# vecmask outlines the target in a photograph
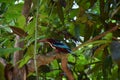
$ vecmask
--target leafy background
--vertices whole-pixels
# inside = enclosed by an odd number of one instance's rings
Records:
[[[27,62],[33,54],[34,45],[33,43],[35,39],[34,36],[35,32],[36,16],[37,11],[39,12],[38,17],[38,27],[37,31],[38,33],[37,38],[39,39],[48,38],[52,38],[63,41],[65,43],[73,50],[73,53],[68,55],[68,65],[74,75],[75,79],[76,80],[116,80],[120,78],[119,68],[120,54],[119,48],[120,48],[119,38],[120,34],[119,29],[113,32],[108,30],[113,28],[118,25],[119,25],[120,21],[120,1],[118,0],[41,0],[38,6],[35,4],[37,4],[37,0],[31,1],[33,0],[31,0],[25,4],[23,0],[0,0],[0,57],[5,59],[8,63],[13,63],[13,55],[15,51],[21,50],[21,48],[14,48],[15,38],[14,31],[12,34],[12,30],[10,26],[21,28],[17,30],[19,35],[21,32],[20,30],[26,31],[25,36],[20,41],[25,40],[25,43],[24,50],[27,49],[24,56],[23,60],[21,62],[21,68],[24,64],[28,63]],[[47,65],[41,66],[40,65],[39,72],[40,79],[51,80],[51,79],[56,80],[65,80],[67,79],[65,74],[61,69],[60,63],[59,60],[54,60],[54,61]],[[37,54],[45,54],[53,50],[48,45],[40,43],[37,43]],[[90,40],[97,36],[107,31],[110,31],[98,39],[90,41],[87,40]],[[35,76],[33,72],[32,74],[28,80],[35,78]],[[29,2],[32,2],[33,6],[29,8],[26,6],[32,4]],[[0,71],[0,77],[1,75],[3,79],[3,71]],[[29,22],[29,17],[33,18]],[[3,67],[2,64],[0,64],[0,67]],[[77,55],[76,56],[76,57],[72,55],[73,54]],[[80,47],[78,48],[76,50],[76,47]],[[37,7],[39,7],[38,11]],[[23,33],[22,36],[24,36]]]

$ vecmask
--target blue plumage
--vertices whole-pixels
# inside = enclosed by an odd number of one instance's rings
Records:
[[[58,42],[60,43],[57,42],[52,44],[54,47],[63,48],[61,49],[65,49],[69,52],[67,53],[71,53],[71,50],[66,44],[62,43]]]
[[[66,45],[62,43],[53,43],[53,46],[63,48],[69,49],[70,48]]]
[[[55,49],[56,49],[57,52],[67,53],[71,53],[72,52],[70,48],[65,44],[56,40],[52,39],[43,39],[45,40],[40,40],[40,42],[45,42],[49,43],[52,48]]]

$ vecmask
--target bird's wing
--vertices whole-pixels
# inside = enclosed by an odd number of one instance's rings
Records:
[[[65,44],[63,43],[58,42],[51,44],[55,47],[60,49],[60,48],[65,50],[70,53],[72,52],[70,48]]]
[[[61,48],[65,48],[68,49],[70,48],[66,45],[62,43],[54,43],[53,46]]]

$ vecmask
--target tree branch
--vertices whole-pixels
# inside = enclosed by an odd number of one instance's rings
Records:
[[[66,74],[69,80],[74,80],[73,74],[72,73],[68,67],[67,64],[68,63],[67,60],[67,56],[65,56],[61,58],[61,63],[62,69]]]
[[[49,56],[48,54],[48,56],[42,55],[40,55],[40,54],[36,56],[37,62],[37,67],[42,66],[40,65],[45,65],[50,63],[54,60],[57,59],[61,59],[61,65],[62,69],[66,74],[69,80],[74,80],[73,74],[72,73],[68,67],[67,64],[68,64],[67,60],[68,54],[53,54]],[[30,72],[34,72],[35,71],[34,66],[34,61],[32,58],[28,63],[27,65],[28,69],[28,74]]]
[[[97,40],[101,38],[110,32],[116,31],[117,30],[119,25],[117,26],[116,26],[109,30],[105,32],[100,34],[101,35],[96,36],[93,38],[89,40],[84,43],[73,49],[72,48],[73,51],[77,50],[84,45],[93,41]]]

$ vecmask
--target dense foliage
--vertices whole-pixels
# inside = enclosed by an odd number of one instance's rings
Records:
[[[16,48],[14,47],[15,41],[15,35],[13,34],[16,34],[23,37],[19,40],[21,41],[25,41],[24,49],[23,47],[22,50],[25,50],[23,59],[20,62],[20,67],[24,66],[28,62],[31,57],[33,57],[34,49],[35,34],[37,33],[37,39],[51,38],[56,39],[62,41],[68,45],[72,50],[73,51],[68,57],[68,66],[72,72],[74,76],[75,80],[118,80],[120,77],[119,68],[120,62],[119,64],[120,58],[120,43],[118,42],[120,34],[118,26],[119,26],[120,20],[120,1],[118,0],[39,0],[41,1],[33,0],[0,0],[0,57],[4,59],[8,63],[9,63],[13,64],[13,60],[14,60],[13,56],[15,51],[21,50],[21,48]],[[51,64],[44,65],[39,67],[38,71],[40,79],[45,80],[66,80],[67,78],[66,74],[61,70],[61,65],[59,60],[55,60],[50,63]],[[41,54],[46,55],[46,53],[53,51],[53,50],[49,45],[40,43],[37,43],[37,54]],[[4,80],[4,74],[4,68],[2,64],[0,62],[0,80]],[[30,80],[36,75],[34,73],[30,74],[29,79]],[[37,32],[36,30],[36,24],[37,25]]]

